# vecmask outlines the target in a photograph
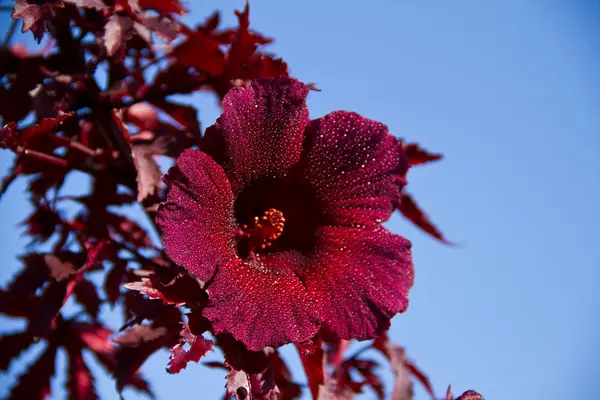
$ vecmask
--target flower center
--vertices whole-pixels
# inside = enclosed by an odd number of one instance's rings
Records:
[[[282,212],[274,208],[269,208],[261,217],[255,216],[250,223],[241,225],[240,230],[240,236],[247,240],[249,251],[258,252],[272,246],[273,242],[279,238],[282,234],[284,229],[285,219]]]

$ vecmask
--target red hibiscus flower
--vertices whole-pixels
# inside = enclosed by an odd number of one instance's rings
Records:
[[[245,87],[231,90],[223,100],[223,115],[207,131],[200,150],[186,150],[164,178],[169,188],[167,199],[159,208],[157,221],[163,233],[163,243],[168,256],[202,281],[211,301],[202,313],[211,321],[216,333],[229,333],[252,350],[308,340],[323,326],[343,339],[372,339],[389,328],[390,318],[406,309],[408,292],[414,280],[409,241],[386,230],[380,224],[389,218],[400,197],[408,164],[401,142],[389,133],[386,125],[342,110],[310,122],[305,100],[310,88],[295,79],[285,78],[255,80]]]

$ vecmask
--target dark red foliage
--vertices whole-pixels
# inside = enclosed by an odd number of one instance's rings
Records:
[[[453,393],[452,395],[451,387],[449,385],[446,395],[446,400],[484,400],[483,396],[480,394],[472,390],[469,390],[465,392],[461,395],[455,399],[454,398]]]
[[[267,349],[259,351],[250,351],[241,343],[237,341],[231,336],[227,334],[217,336],[218,342],[225,355],[226,366],[230,368],[230,372],[227,376],[227,382],[225,386],[227,399],[235,396],[237,400],[253,399],[260,400],[276,400],[280,391],[276,383],[275,373],[267,355],[273,350]],[[284,364],[274,364],[283,367],[285,365]]]
[[[25,320],[24,330],[0,334],[0,370],[4,371],[31,346],[44,346],[10,391],[10,399],[42,399],[52,397],[50,384],[59,350],[67,356],[65,388],[69,399],[98,399],[87,353],[113,376],[119,392],[127,385],[152,396],[149,385],[140,375],[139,369],[156,350],[171,349],[167,372],[177,373],[219,347],[225,359],[202,364],[225,370],[223,384],[226,398],[294,400],[309,392],[316,399],[350,399],[362,392],[384,399],[383,366],[359,352],[346,356],[351,339],[377,339],[364,349],[383,352],[396,378],[393,399],[412,399],[412,379],[419,381],[433,394],[428,379],[384,335],[391,317],[407,308],[407,294],[414,280],[409,241],[380,227],[396,208],[428,234],[446,240],[404,190],[408,169],[443,157],[393,137],[384,125],[342,110],[310,122],[305,98],[314,87],[289,78],[287,63],[264,50],[272,40],[250,28],[250,6],[236,12],[237,26],[223,29],[218,12],[192,29],[179,18],[187,11],[180,0],[16,0],[11,16],[39,42],[47,37],[47,46],[30,53],[22,44],[10,47],[11,33],[0,50],[0,148],[14,152],[14,162],[0,185],[0,197],[16,179],[24,179],[32,211],[21,224],[30,242],[21,258],[22,269],[0,289],[0,314]],[[195,107],[171,96],[190,94],[203,89],[223,101],[223,116],[203,134]],[[292,342],[298,347],[308,383],[300,385],[276,347]],[[87,176],[79,194],[66,196],[61,189],[74,172]],[[120,327],[105,327],[104,311],[122,312],[125,323]],[[158,157],[176,164],[163,179]],[[130,214],[132,204],[149,217],[145,222]],[[457,399],[482,399],[470,390]]]
[[[445,243],[449,243],[438,228],[433,224],[411,196],[405,192],[403,192],[400,199],[396,203],[396,208],[408,219],[425,232],[437,239]]]
[[[28,0],[15,0],[14,9],[10,16],[15,19],[23,19],[22,32],[31,31],[38,42],[43,38],[44,34],[47,29],[47,25],[55,13],[57,8],[62,8],[64,5],[62,0],[46,0],[42,1]]]
[[[194,335],[190,329],[186,324],[180,334],[182,340],[175,346],[171,349],[172,354],[167,371],[170,373],[177,373],[186,367],[188,362],[192,361],[197,362],[209,351],[213,351],[213,342],[209,340],[204,339],[202,335]],[[183,347],[186,343],[189,347],[187,351]]]
[[[443,158],[443,154],[437,153],[431,153],[423,149],[420,145],[416,144],[404,144],[404,150],[408,159],[410,165],[413,166],[424,164],[439,160]]]

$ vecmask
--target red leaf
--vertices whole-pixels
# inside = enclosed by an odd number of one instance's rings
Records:
[[[136,290],[152,299],[158,299],[162,300],[166,304],[178,304],[168,299],[159,289],[155,288],[153,284],[151,279],[147,278],[142,278],[142,280],[138,282],[133,282],[125,284],[124,287],[130,290]]]
[[[124,116],[126,121],[131,122],[137,126],[141,131],[148,130],[153,131],[159,128],[160,123],[156,109],[152,105],[148,103],[136,103],[128,108]]]
[[[150,325],[138,325],[128,330],[123,334],[113,339],[114,342],[122,346],[131,347],[138,347],[143,344],[155,341],[164,337],[167,333],[167,329],[164,327],[154,327]]]
[[[156,198],[161,185],[162,172],[153,157],[155,153],[155,149],[151,146],[147,145],[133,145],[132,150],[133,158],[137,173],[138,193],[137,198],[139,202],[143,202],[150,198]]]
[[[178,338],[177,331],[174,327],[168,328],[163,326],[137,325],[132,328],[124,332],[124,334],[114,339],[115,342],[119,344],[116,355],[116,365],[112,368],[117,384],[118,391],[122,391],[125,385],[131,384],[137,387],[140,382],[138,370],[148,357],[161,348],[166,346],[170,347],[177,343]]]
[[[268,356],[269,362],[274,373],[275,382],[280,391],[278,399],[281,400],[292,400],[298,398],[302,392],[301,386],[293,381],[292,375],[285,362],[276,349],[267,354]]]
[[[104,288],[108,301],[114,305],[120,296],[121,294],[120,289],[126,270],[127,266],[127,262],[123,260],[117,259],[113,267],[106,276],[104,284]]]
[[[379,366],[375,361],[370,360],[358,359],[352,357],[341,364],[335,373],[337,380],[336,394],[343,396],[346,393],[362,393],[364,385],[370,386],[377,395],[379,400],[384,400],[384,391],[383,384],[378,376],[372,371]],[[362,381],[355,382],[352,376],[355,376],[354,372],[359,374],[365,379]]]
[[[28,329],[36,336],[43,336],[51,326],[55,320],[67,297],[68,287],[68,281],[61,282],[54,282],[46,288],[40,299],[39,306],[29,321]]]
[[[187,12],[187,11],[179,1],[180,0],[139,0],[140,7],[145,8],[149,8],[153,9],[162,14],[166,14],[175,13],[182,15]]]
[[[182,305],[187,303],[189,305],[202,304],[207,301],[206,294],[201,288],[197,280],[189,275],[172,275],[167,277],[168,283],[163,283],[160,278],[158,272],[147,278],[143,277],[141,281],[129,283],[123,286],[130,290],[136,290],[152,299],[157,299],[162,300],[165,304]]]
[[[57,348],[49,344],[46,350],[24,374],[19,377],[17,385],[11,390],[9,399],[20,400],[28,399],[37,400],[42,400],[47,398],[50,394],[50,380],[55,372],[55,357]]]
[[[74,290],[74,294],[76,299],[83,307],[86,312],[95,320],[98,318],[99,309],[102,302],[99,297],[96,287],[93,283],[86,279],[81,279],[76,285]]]
[[[411,362],[407,360],[404,361],[405,366],[408,370],[424,387],[434,400],[437,398],[434,393],[433,388],[429,379],[418,367]]]
[[[0,198],[5,194],[9,187],[14,181],[23,171],[23,165],[17,162],[10,170],[9,172],[2,180],[0,188]]]
[[[26,295],[20,294],[20,295],[6,291],[0,290],[0,313],[15,317],[26,317],[30,318],[39,306],[40,298],[33,295]]]
[[[227,377],[226,392],[229,399],[235,395],[237,399],[275,400],[279,391],[275,383],[274,374],[270,366],[266,351],[250,351],[240,342],[236,340],[230,334],[221,334],[217,336],[218,343],[225,355],[226,365],[232,370]]]
[[[109,56],[114,55],[118,49],[122,47],[124,43],[131,34],[133,26],[133,20],[128,16],[116,14],[112,14],[109,18],[104,28],[104,32],[103,39],[105,47]]]
[[[280,59],[275,58],[271,55],[257,50],[259,45],[263,45],[271,42],[271,40],[249,29],[249,6],[247,2],[243,11],[235,11],[238,19],[239,26],[237,30],[231,31],[230,35],[233,39],[229,50],[226,57],[226,64],[223,76],[220,76],[218,80],[211,83],[215,91],[222,97],[227,93],[232,86],[238,86],[243,85],[245,81],[262,77],[283,76],[288,76],[287,64]]]
[[[413,385],[410,379],[409,372],[405,365],[405,354],[404,349],[397,347],[390,352],[390,362],[395,374],[395,381],[394,390],[392,394],[392,400],[413,400]]]
[[[138,12],[137,16],[142,23],[134,22],[134,27],[139,36],[143,38],[145,41],[150,42],[151,38],[150,36],[145,34],[145,30],[149,29],[155,33],[160,39],[166,42],[171,42],[177,38],[179,31],[179,25],[172,19],[161,16],[152,15],[145,12]]]
[[[431,153],[427,151],[420,147],[420,145],[414,143],[410,144],[404,143],[403,147],[409,162],[409,165],[414,166],[420,165],[431,162],[439,160],[443,158],[443,154],[439,153]]]
[[[197,110],[193,107],[172,102],[162,101],[154,101],[153,104],[160,108],[172,117],[176,121],[185,128],[189,130],[193,135],[199,139],[201,137],[200,126],[197,115]]]
[[[115,351],[115,347],[110,338],[113,333],[113,331],[98,324],[94,324],[83,322],[72,322],[72,327],[82,344],[89,349],[101,360],[108,360]]]
[[[476,392],[472,390],[468,390],[461,395],[455,400],[484,400],[483,396]]]
[[[317,337],[314,341],[314,347],[315,351],[311,353],[303,352],[301,347],[297,346],[304,369],[307,376],[308,384],[310,390],[313,398],[315,399],[319,397],[320,388],[324,385],[328,377],[327,372],[325,354],[322,347],[322,341],[320,337]]]
[[[46,331],[54,322],[60,310],[70,296],[74,291],[81,280],[84,273],[95,265],[100,253],[104,247],[104,242],[100,242],[99,244],[91,246],[88,250],[87,260],[83,266],[77,270],[71,262],[78,254],[67,252],[60,253],[60,259],[57,255],[51,254],[44,255],[44,260],[51,274],[51,276],[56,280],[46,287],[40,299],[39,306],[30,320],[29,327],[32,333],[39,336],[43,335]]]
[[[60,227],[62,221],[58,213],[46,205],[44,204],[38,204],[34,211],[23,223],[23,224],[27,226],[27,234],[33,237],[36,242],[43,243],[47,241]]]
[[[19,356],[21,352],[28,348],[32,343],[34,338],[29,332],[23,332],[22,333],[18,333],[0,336],[0,370],[5,371],[9,366],[11,361]]]
[[[169,55],[177,59],[177,63],[197,68],[200,71],[210,75],[218,75],[222,73],[225,65],[225,56],[219,47],[219,42],[202,32],[198,31],[193,33],[181,44],[174,49]]]
[[[247,399],[256,400],[277,400],[279,391],[275,384],[272,370],[269,368],[258,373],[250,374],[246,372],[233,369],[227,376],[226,391],[228,398],[235,396],[237,400],[243,400]]]
[[[389,342],[388,336],[384,334],[373,343],[372,347],[378,350],[385,355],[396,375],[396,382],[394,391],[392,396],[393,400],[413,400],[412,383],[410,379],[410,375],[415,376],[423,385],[434,400],[436,398],[431,384],[426,376],[413,364],[406,360],[404,349]]]
[[[454,397],[451,390],[451,385],[449,385],[447,389],[446,396],[446,400],[453,400],[454,398]]]
[[[186,367],[188,362],[192,361],[197,362],[209,351],[213,351],[213,343],[211,340],[207,340],[201,335],[194,335],[190,330],[189,326],[186,324],[180,334],[182,339],[180,342],[171,349],[172,353],[167,370],[170,373],[177,373]],[[186,342],[189,346],[189,350],[184,350],[183,347]]]
[[[43,254],[35,253],[30,253],[21,257],[23,267],[17,275],[13,277],[12,281],[7,284],[7,291],[16,295],[30,295],[38,290],[49,278],[49,271],[45,262]]]
[[[76,267],[67,259],[61,260],[57,255],[51,254],[44,254],[44,261],[50,272],[50,275],[58,282],[70,279],[76,272]]]
[[[200,77],[198,73],[192,73],[187,65],[176,63],[172,63],[168,68],[159,72],[148,92],[162,97],[168,92],[176,92],[180,94],[184,94],[191,93],[199,89],[204,82],[204,78]]]
[[[71,400],[96,400],[98,397],[95,391],[94,382],[94,378],[84,361],[82,356],[81,349],[70,346],[67,348],[69,356],[69,366],[67,387]]]
[[[22,32],[31,31],[35,39],[40,42],[46,30],[46,26],[49,20],[54,16],[55,8],[60,8],[64,7],[62,0],[49,0],[42,2],[31,0],[15,0],[14,10],[12,11],[11,16],[14,19],[23,19]]]
[[[62,122],[76,114],[73,112],[68,112],[60,115],[54,118],[44,118],[37,124],[33,126],[27,128],[21,131],[21,138],[28,139],[41,134],[46,133],[52,130],[61,124]]]
[[[399,202],[396,206],[403,215],[424,231],[442,242],[450,245],[450,243],[443,235],[436,226],[432,224],[427,216],[419,207],[412,197],[406,193],[402,193]]]
[[[146,231],[134,221],[124,216],[110,213],[106,214],[106,219],[105,223],[112,225],[117,233],[126,241],[137,247],[144,248],[148,248],[152,247],[151,241]]]
[[[115,374],[118,386],[120,391],[126,385],[131,385],[140,390],[152,394],[148,385],[135,370],[139,365],[132,370],[129,362],[135,362],[135,358],[131,356],[128,361],[125,356],[123,359],[128,362],[119,363],[117,350],[110,338],[112,331],[97,324],[81,323],[73,323],[73,326],[82,344],[94,353],[100,363],[108,370]]]

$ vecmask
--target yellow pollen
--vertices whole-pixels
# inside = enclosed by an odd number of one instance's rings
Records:
[[[272,208],[264,212],[261,217],[255,216],[250,224],[242,224],[240,227],[242,231],[242,237],[247,238],[250,249],[255,250],[264,250],[267,248],[271,247],[274,241],[280,238],[283,233],[285,223],[285,219],[282,212],[276,209]]]

